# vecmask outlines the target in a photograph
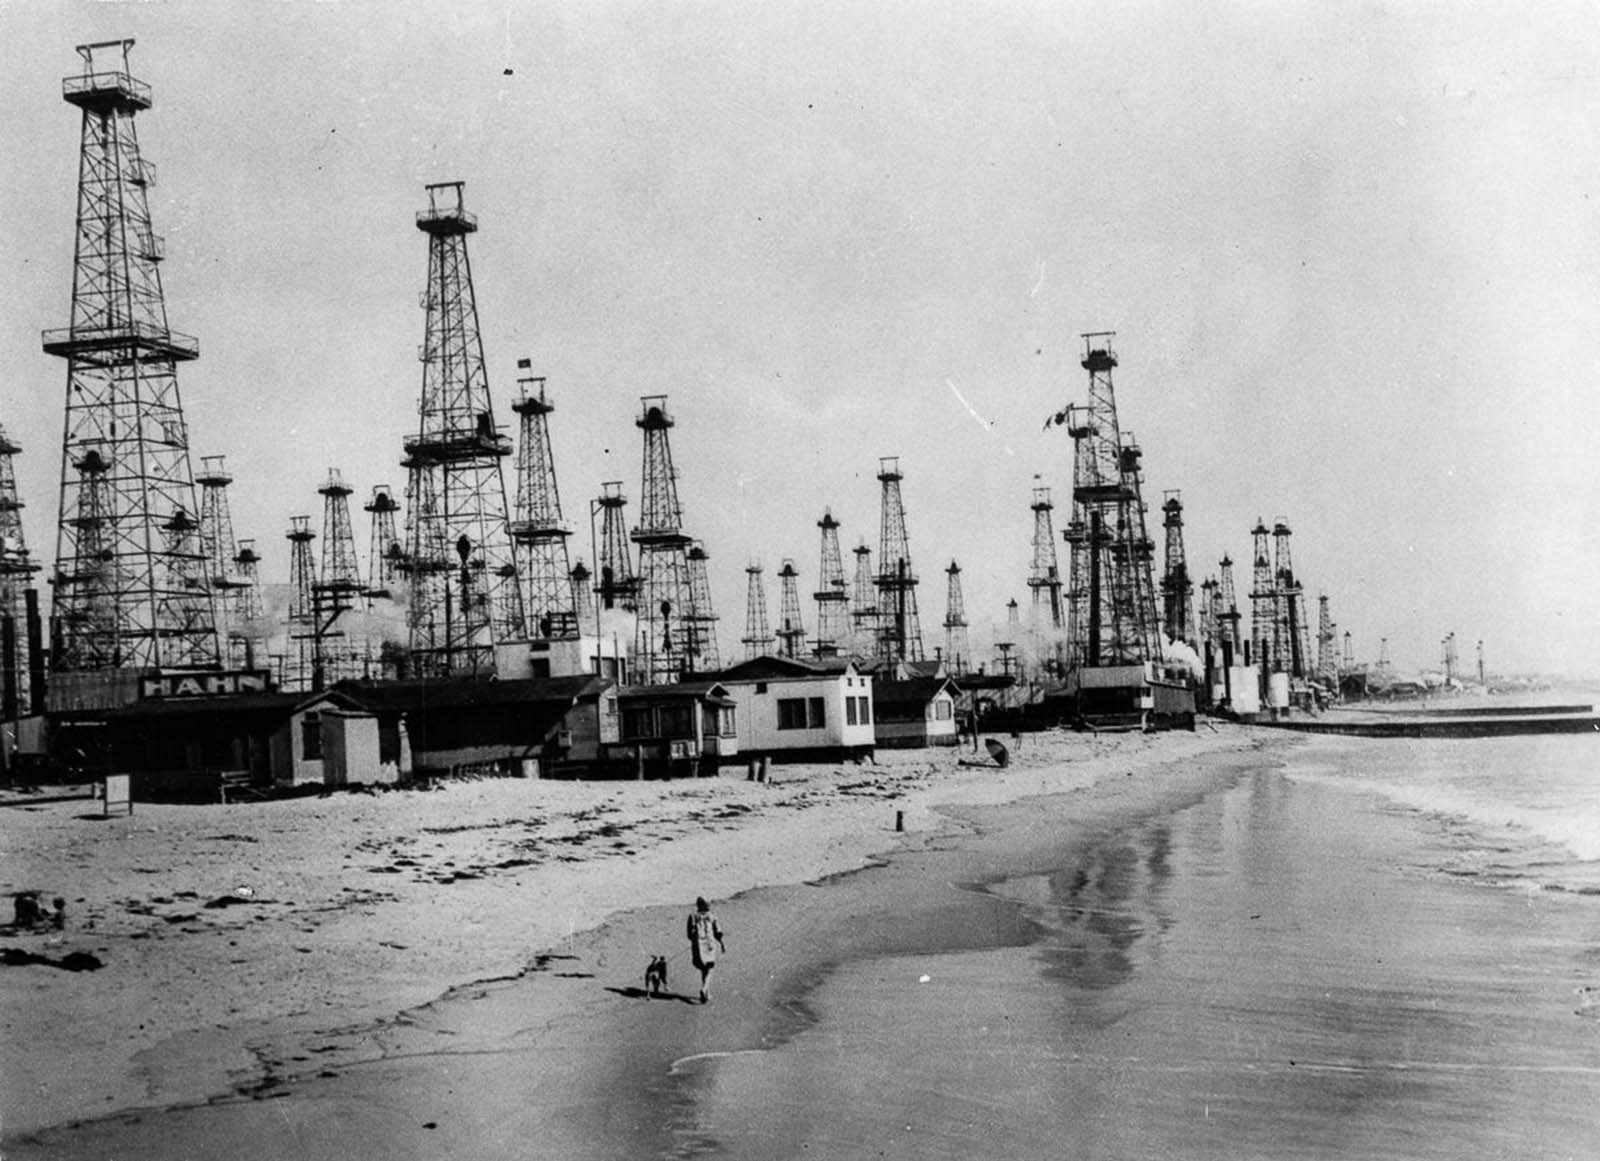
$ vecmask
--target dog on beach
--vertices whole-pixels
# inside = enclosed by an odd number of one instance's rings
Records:
[[[667,961],[665,957],[657,955],[651,958],[645,973],[645,989],[648,997],[653,998],[663,993],[667,986]]]

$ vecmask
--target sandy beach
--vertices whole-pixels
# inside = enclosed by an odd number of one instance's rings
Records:
[[[679,782],[577,784],[510,780],[463,781],[428,791],[333,796],[231,806],[139,806],[129,818],[97,819],[98,804],[85,802],[8,807],[4,819],[3,888],[66,898],[68,921],[63,933],[8,934],[3,943],[54,960],[82,951],[104,963],[100,970],[73,972],[33,963],[0,972],[0,1111],[8,1146],[52,1126],[272,1089],[374,1055],[365,1035],[327,1048],[332,1032],[385,1026],[456,989],[543,971],[559,978],[573,942],[617,913],[662,908],[659,924],[618,962],[587,960],[582,969],[620,987],[637,985],[649,951],[678,953],[682,910],[697,894],[721,901],[760,886],[804,883],[860,867],[884,851],[951,825],[939,810],[1093,788],[1097,798],[1115,807],[1142,773],[1207,752],[1243,750],[1255,744],[1245,731],[1218,728],[1191,734],[1023,737],[1007,769],[961,766],[971,753],[920,751],[881,755],[877,766],[779,767],[767,785],[732,776]]]

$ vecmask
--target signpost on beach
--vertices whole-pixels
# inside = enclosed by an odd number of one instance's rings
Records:
[[[108,774],[104,779],[102,785],[103,808],[105,817],[110,817],[115,812],[130,816],[133,811],[133,804],[131,796],[131,776],[124,774]]]

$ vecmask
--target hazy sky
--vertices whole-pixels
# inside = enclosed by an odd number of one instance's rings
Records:
[[[775,615],[778,564],[793,556],[807,594],[816,583],[819,516],[831,506],[845,547],[878,540],[878,457],[898,455],[926,643],[942,644],[946,565],[959,561],[975,643],[1014,597],[1027,606],[1034,474],[1050,487],[1067,522],[1072,441],[1044,418],[1085,394],[1080,331],[1116,330],[1120,418],[1142,443],[1153,532],[1165,489],[1182,489],[1190,569],[1198,581],[1231,553],[1242,598],[1249,588],[1249,531],[1258,516],[1292,524],[1296,570],[1370,661],[1386,636],[1397,664],[1434,664],[1444,634],[1484,643],[1491,668],[1600,672],[1596,370],[1600,363],[1600,27],[1591,4],[845,3],[23,3],[0,0],[0,272],[0,419],[26,449],[17,462],[33,552],[53,561],[65,363],[40,353],[39,330],[68,324],[79,112],[59,98],[79,43],[128,35],[156,106],[139,117],[140,143],[161,176],[151,198],[172,327],[200,338],[201,359],[179,370],[194,455],[226,454],[237,535],[258,538],[267,581],[287,581],[289,516],[321,513],[315,489],[336,465],[363,498],[376,482],[402,488],[401,439],[415,425],[427,243],[413,225],[427,181],[461,180],[482,228],[469,242],[497,414],[508,425],[518,357],[549,378],[553,443],[575,555],[588,556],[588,499],[619,478],[638,513],[641,395],[668,394],[686,530],[706,542],[725,658],[744,629],[746,562],[764,561]]]

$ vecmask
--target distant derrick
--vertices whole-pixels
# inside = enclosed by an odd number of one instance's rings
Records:
[[[747,581],[747,607],[745,635],[740,639],[745,648],[745,660],[752,660],[771,653],[774,639],[769,627],[762,566],[755,562],[746,567]]]
[[[1031,506],[1034,516],[1033,528],[1032,561],[1027,583],[1032,595],[1035,625],[1060,631],[1065,624],[1062,600],[1062,582],[1059,570],[1053,526],[1051,491],[1047,486],[1035,485]]]
[[[320,656],[316,593],[316,571],[312,543],[316,534],[311,530],[308,515],[291,516],[291,526],[286,535],[291,545],[290,568],[290,603],[288,615],[288,638],[284,665],[279,677],[280,687],[287,690],[308,691],[320,686]]]
[[[217,668],[221,656],[194,518],[196,503],[175,364],[198,357],[197,340],[169,328],[160,271],[165,245],[152,229],[147,194],[156,172],[140,153],[134,117],[152,105],[149,87],[128,73],[131,39],[78,46],[84,71],[63,81],[63,99],[82,110],[71,326],[43,333],[43,349],[69,363],[53,603],[51,665],[56,672],[142,668]]]
[[[21,515],[23,505],[17,489],[13,459],[22,448],[0,427],[0,617],[8,618],[12,627],[11,649],[0,660],[0,666],[9,676],[8,694],[15,703],[6,706],[8,720],[16,718],[19,708],[30,706],[31,692],[27,654],[27,593],[32,585],[32,576],[41,568],[31,557],[26,546]]]
[[[714,672],[721,669],[720,652],[715,631],[715,623],[718,619],[713,609],[708,573],[709,554],[698,540],[689,549],[686,555],[689,583],[689,610],[685,617],[691,667],[693,672]]]
[[[1169,640],[1192,643],[1196,640],[1193,605],[1193,584],[1188,571],[1183,535],[1183,524],[1181,492],[1167,491],[1163,504],[1165,539],[1165,568],[1161,585],[1165,630]]]
[[[509,537],[502,459],[511,453],[510,441],[498,431],[492,410],[467,247],[467,236],[478,229],[475,217],[464,210],[460,181],[426,185],[430,207],[417,215],[416,225],[429,239],[425,340],[421,352],[423,371],[417,434],[406,439],[403,466],[408,469],[406,554],[411,581],[409,619],[411,666],[417,676],[493,676],[495,644],[524,638],[525,622],[513,548]]]
[[[875,656],[877,635],[878,613],[876,580],[872,568],[871,549],[864,541],[852,550],[856,561],[849,613],[853,635],[856,640],[855,652],[859,657]]]
[[[1323,593],[1319,598],[1318,656],[1316,670],[1317,679],[1331,691],[1338,692],[1340,662],[1337,629],[1331,615],[1329,597]]]
[[[540,639],[571,640],[579,636],[579,622],[571,592],[571,571],[566,540],[572,530],[563,520],[547,417],[555,408],[546,397],[544,377],[519,376],[520,396],[511,407],[521,419],[517,479],[517,496],[510,533],[523,552],[526,577],[526,607],[531,635]],[[526,371],[531,364],[525,359],[518,362],[519,371]]]
[[[1197,635],[1202,648],[1206,646],[1220,647],[1219,629],[1219,622],[1220,607],[1218,599],[1218,582],[1213,578],[1208,577],[1200,584],[1200,598],[1197,604]]]
[[[227,490],[233,478],[225,469],[225,456],[201,456],[202,469],[194,478],[201,491],[200,549],[205,561],[204,578],[213,594],[213,612],[218,633],[224,643],[227,662],[231,667],[246,668],[253,649],[250,630],[243,615],[247,610],[240,602],[241,590],[251,584],[239,576],[238,553]]]
[[[781,586],[780,627],[777,631],[780,655],[789,658],[798,658],[804,653],[805,631],[802,621],[797,573],[792,560],[785,559],[778,574]]]
[[[1242,616],[1239,610],[1233,573],[1233,561],[1225,554],[1221,559],[1217,595],[1217,630],[1219,642],[1228,652],[1224,655],[1236,661],[1242,661],[1240,623]]]
[[[1253,564],[1251,600],[1253,659],[1263,674],[1286,670],[1283,663],[1280,619],[1278,615],[1279,595],[1273,574],[1270,550],[1270,531],[1260,519],[1252,531],[1253,549]]]
[[[365,668],[366,642],[352,640],[338,622],[358,603],[366,591],[359,570],[355,540],[348,502],[352,489],[345,484],[338,470],[330,467],[326,483],[317,491],[325,498],[320,569],[312,585],[312,606],[316,628],[317,659],[321,662],[321,681],[330,682],[362,676]]]
[[[640,523],[630,535],[639,552],[639,589],[635,644],[635,673],[644,684],[674,683],[693,673],[719,668],[708,582],[705,573],[706,554],[684,531],[668,434],[674,422],[666,411],[666,396],[649,396],[642,399],[643,413],[637,424],[644,434],[643,477]]]
[[[949,673],[958,677],[968,673],[971,667],[968,625],[964,609],[964,597],[960,579],[961,569],[953,559],[946,571],[947,577],[947,592],[946,611],[943,623],[945,633],[944,662]]]
[[[640,582],[632,561],[624,511],[626,502],[620,481],[609,481],[602,484],[602,494],[597,501],[602,513],[602,527],[599,554],[600,573],[596,591],[605,610],[618,608],[631,612],[636,610]]]
[[[407,572],[405,550],[398,536],[396,517],[400,507],[388,485],[376,485],[363,509],[369,514],[368,595],[371,599],[389,599],[394,597]]]
[[[1304,591],[1295,576],[1292,564],[1290,545],[1291,530],[1286,522],[1280,520],[1274,525],[1275,563],[1274,583],[1277,595],[1276,611],[1279,621],[1277,632],[1280,650],[1286,654],[1280,667],[1297,679],[1303,679],[1309,675],[1312,663],[1309,645],[1309,618],[1304,602]]]
[[[900,483],[903,477],[896,457],[881,457],[878,477],[882,488],[877,610],[878,659],[889,664],[923,660],[923,647],[916,597],[917,577],[911,563]]]
[[[253,538],[239,539],[234,559],[234,571],[240,586],[234,590],[234,604],[230,621],[237,638],[230,638],[230,650],[233,640],[237,639],[243,651],[242,667],[254,669],[265,663],[268,631],[264,619],[264,611],[259,582],[259,556],[255,550]]]
[[[1071,405],[1060,415],[1074,441],[1073,517],[1064,536],[1071,548],[1069,603],[1070,654],[1077,665],[1092,667],[1140,664],[1158,657],[1158,631],[1152,566],[1154,547],[1145,529],[1139,449],[1130,436],[1125,441],[1119,428],[1112,377],[1117,360],[1111,345],[1112,332],[1086,333],[1083,366],[1089,373],[1088,406]]]
[[[838,535],[839,524],[826,509],[818,524],[821,534],[818,587],[813,596],[817,609],[817,628],[812,651],[820,658],[836,655],[849,631],[849,597]]]
[[[581,559],[572,568],[569,574],[569,584],[574,611],[581,633],[583,626],[595,626],[596,612],[593,596],[592,577],[588,568]]]

